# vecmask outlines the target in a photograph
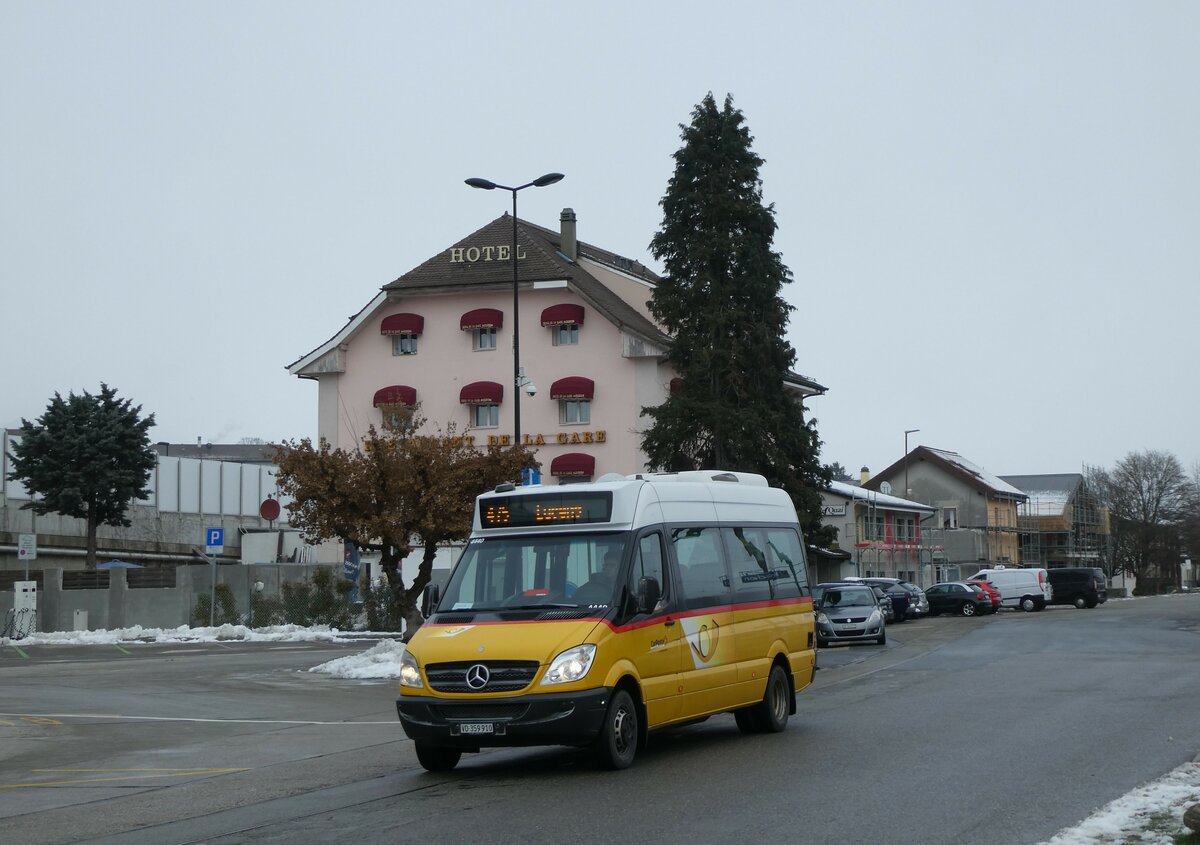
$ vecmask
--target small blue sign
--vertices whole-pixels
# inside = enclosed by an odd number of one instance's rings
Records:
[[[223,528],[208,528],[206,531],[206,546],[215,547],[223,547]]]
[[[521,482],[522,486],[527,486],[540,485],[540,468],[536,466],[527,466],[522,468],[521,475]]]

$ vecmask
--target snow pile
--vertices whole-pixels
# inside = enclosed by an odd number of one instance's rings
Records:
[[[309,669],[309,672],[328,674],[339,678],[356,679],[393,679],[399,677],[400,659],[405,650],[404,644],[396,640],[383,640],[361,654],[336,659]]]
[[[22,646],[75,644],[80,645],[113,644],[209,642],[215,641],[280,642],[349,642],[362,638],[361,634],[354,635],[326,626],[303,627],[295,625],[283,625],[252,629],[242,625],[227,624],[214,627],[189,627],[184,625],[171,629],[144,628],[140,626],[110,630],[47,632],[33,632],[29,636],[11,642]],[[8,643],[6,639],[0,639],[0,643]]]
[[[1125,845],[1174,845],[1175,834],[1188,832],[1181,820],[1188,806],[1200,802],[1200,762],[1193,761],[1179,767],[1158,780],[1142,786],[1104,806],[1078,825],[1058,832],[1046,845],[1094,845],[1098,843],[1121,843]]]

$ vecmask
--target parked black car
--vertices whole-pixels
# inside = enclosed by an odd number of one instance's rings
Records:
[[[1107,600],[1107,579],[1102,569],[1087,567],[1068,567],[1047,569],[1047,576],[1052,588],[1051,604],[1066,604],[1073,605],[1077,608],[1094,608]]]
[[[930,615],[937,615],[941,613],[954,613],[966,616],[974,616],[991,611],[992,607],[991,601],[984,592],[963,582],[943,582],[924,589],[930,605]]]

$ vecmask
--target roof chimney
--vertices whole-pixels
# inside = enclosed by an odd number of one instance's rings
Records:
[[[572,208],[563,208],[560,217],[560,251],[573,262],[577,260],[576,215]]]
[[[868,466],[864,466],[860,468],[860,485],[865,485],[870,479],[871,475]]]

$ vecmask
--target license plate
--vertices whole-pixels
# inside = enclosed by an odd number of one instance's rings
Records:
[[[494,727],[492,723],[463,723],[458,726],[459,732],[461,734],[475,735],[482,734],[490,734],[494,733]]]

